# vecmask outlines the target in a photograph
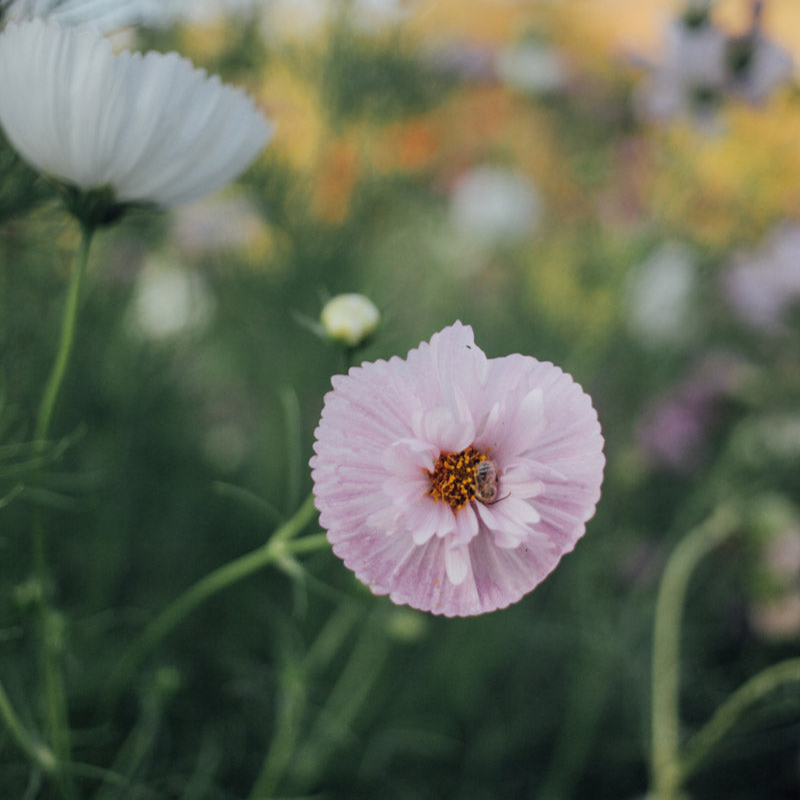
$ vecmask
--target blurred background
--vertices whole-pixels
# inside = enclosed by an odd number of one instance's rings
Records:
[[[762,668],[800,653],[800,314],[800,101],[792,64],[800,58],[800,2],[721,0],[712,7],[673,0],[184,0],[180,2],[4,2],[6,18],[42,12],[103,27],[119,48],[175,50],[252,93],[276,127],[275,139],[238,185],[169,214],[135,212],[95,242],[72,370],[53,428],[69,439],[40,486],[22,486],[12,471],[0,469],[0,672],[23,719],[36,719],[34,649],[24,626],[31,504],[55,508],[51,538],[78,761],[125,775],[124,787],[87,774],[87,797],[208,800],[245,798],[269,751],[276,797],[431,799],[633,800],[647,793],[652,611],[665,560],[683,534],[731,496],[748,508],[739,536],[704,560],[690,586],[683,627],[682,714],[688,731],[698,728],[733,690]],[[490,358],[518,351],[562,366],[592,395],[606,438],[607,467],[602,500],[578,547],[536,591],[508,610],[472,619],[437,619],[371,596],[329,550],[262,572],[203,605],[149,659],[113,714],[100,714],[96,691],[136,633],[185,588],[219,565],[260,545],[311,489],[307,460],[330,376],[347,368],[342,353],[311,330],[326,299],[341,292],[363,292],[381,309],[382,325],[358,359],[400,356],[457,318],[470,325]],[[30,436],[42,385],[50,367],[78,228],[3,141],[0,151],[0,468]],[[696,799],[800,798],[800,697],[787,688],[749,711],[688,786]],[[0,738],[0,797],[50,797],[10,742]],[[693,35],[705,25],[725,36],[725,77]]]

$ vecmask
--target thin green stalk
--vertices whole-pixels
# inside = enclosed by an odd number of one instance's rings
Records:
[[[28,757],[46,773],[50,773],[55,770],[57,763],[53,753],[44,745],[34,740],[16,715],[4,687],[0,683],[0,716],[11,738]]]
[[[597,736],[602,714],[612,683],[608,656],[591,643],[584,643],[583,650],[577,662],[567,699],[567,704],[546,775],[541,788],[534,796],[540,800],[566,799],[573,796],[575,786],[581,777],[584,766],[588,763],[587,756]]]
[[[679,544],[668,561],[658,594],[654,624],[652,665],[651,774],[652,794],[660,800],[678,800],[681,788],[679,696],[681,616],[690,577],[697,564],[705,555],[733,532],[738,522],[738,516],[730,506],[722,505],[703,523],[691,531]]]
[[[220,567],[207,575],[184,592],[153,620],[142,632],[127,651],[112,674],[107,687],[106,697],[110,702],[114,700],[148,654],[195,609],[216,594],[264,568],[282,557],[321,548],[328,542],[324,536],[307,537],[293,542],[289,541],[306,527],[315,514],[313,496],[309,496],[293,516],[284,523],[264,545]]]
[[[345,601],[329,619],[309,649],[301,664],[284,667],[281,673],[281,690],[275,728],[263,763],[249,796],[250,800],[261,800],[272,797],[294,756],[306,707],[307,696],[305,685],[310,678],[328,665],[361,617],[358,607],[350,601]]]
[[[44,391],[35,428],[35,440],[42,442],[47,439],[50,424],[67,370],[72,351],[77,323],[77,317],[82,284],[85,275],[89,252],[94,231],[94,227],[83,224],[81,228],[81,239],[69,287],[64,311],[58,352]]]
[[[770,666],[748,680],[719,707],[709,722],[687,743],[685,755],[680,766],[681,780],[688,779],[722,738],[730,731],[747,708],[755,704],[784,684],[792,682],[800,683],[800,658],[793,658]]]
[[[378,621],[380,617],[375,615],[367,623],[356,642],[352,652],[306,738],[303,747],[296,752],[292,765],[295,778],[295,790],[303,791],[317,779],[328,760],[349,733],[352,725],[364,706],[389,654],[391,644],[383,628]],[[250,800],[263,800],[263,798],[253,794]]]
[[[264,800],[271,798],[292,759],[300,733],[300,729],[306,706],[305,676],[301,670],[293,671],[287,666],[281,676],[281,689],[274,733],[266,756],[249,796],[250,800]]]
[[[143,699],[141,713],[134,727],[118,750],[108,775],[109,779],[104,780],[94,796],[93,800],[113,800],[120,797],[120,780],[130,785],[137,771],[153,749],[161,723],[163,712],[163,692],[155,682]]]
[[[51,587],[46,554],[45,529],[42,509],[37,507],[33,512],[32,539],[34,574],[39,587],[36,613],[38,618],[40,667],[47,706],[47,729],[58,765],[57,776],[62,795],[69,800],[76,797],[74,784],[69,768],[71,761],[71,747],[66,694],[61,667],[61,650],[60,619],[50,606]],[[81,228],[81,240],[70,281],[62,319],[58,351],[44,390],[34,431],[36,446],[39,450],[44,448],[49,435],[50,425],[65,378],[73,349],[81,292],[94,230],[92,226],[83,224]]]

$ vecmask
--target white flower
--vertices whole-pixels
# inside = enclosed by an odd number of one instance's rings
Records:
[[[365,296],[358,294],[342,294],[331,299],[324,307],[321,313],[320,321],[328,336],[337,341],[352,347],[359,345],[375,331],[380,319],[380,314],[376,306]]]
[[[539,226],[543,210],[540,196],[532,184],[522,175],[511,170],[489,166],[479,166],[458,179],[454,186],[451,201],[451,213],[453,222],[457,230],[469,237],[489,242],[498,242],[521,239],[533,234]]]
[[[333,0],[272,0],[268,3],[263,3],[261,26],[264,37],[270,41],[293,40],[308,43],[328,33],[337,22],[344,22],[347,26],[363,35],[376,35],[404,21],[412,10],[416,0],[350,0],[346,4]]]
[[[686,245],[676,241],[667,241],[655,250],[631,275],[627,283],[628,326],[632,333],[646,345],[656,349],[666,345],[679,345],[688,341],[697,328],[696,311],[693,300],[697,282],[697,268],[693,254]]]
[[[154,340],[165,340],[191,330],[201,330],[209,324],[215,312],[215,300],[199,273],[186,270],[177,264],[152,259],[144,268],[137,279],[129,319],[132,332],[144,338]]]
[[[545,43],[530,42],[503,49],[497,54],[495,66],[498,75],[503,82],[519,90],[533,95],[553,93],[563,89],[567,81],[567,69],[563,58],[555,48]]]
[[[255,207],[244,195],[220,194],[185,205],[173,214],[173,231],[174,241],[182,253],[195,257],[210,253],[254,247],[265,234],[265,222]]]
[[[218,76],[211,77],[175,53],[113,53],[110,43],[93,31],[59,26],[54,22],[37,19],[22,24],[10,23],[0,35],[0,122],[13,146],[32,166],[81,190],[110,190],[116,203],[139,202],[170,206],[196,199],[235,179],[259,154],[271,136],[271,126],[244,91],[223,85]]]

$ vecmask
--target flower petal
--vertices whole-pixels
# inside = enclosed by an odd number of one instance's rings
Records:
[[[36,19],[20,23],[9,23],[0,35],[0,122],[13,146],[35,168],[87,191],[110,186],[119,202],[146,202],[169,206],[199,198],[233,180],[256,158],[272,136],[271,125],[245,94],[198,69],[175,53],[114,54],[108,41],[93,31],[66,27],[49,20]]]

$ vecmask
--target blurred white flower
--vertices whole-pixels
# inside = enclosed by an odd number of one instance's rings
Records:
[[[348,25],[361,33],[375,34],[403,21],[408,15],[415,0],[274,0],[264,5],[261,26],[265,38],[273,40],[291,39],[307,42],[318,38],[343,14]]]
[[[134,334],[147,339],[162,340],[177,336],[185,332],[201,330],[209,324],[215,312],[215,300],[201,276],[174,263],[160,261],[155,259],[147,262],[139,275],[135,286],[129,314],[129,326]]]
[[[198,198],[235,179],[259,154],[271,136],[271,126],[244,91],[223,85],[217,76],[211,77],[175,53],[114,54],[109,41],[92,31],[61,26],[53,22],[36,19],[22,24],[10,23],[0,35],[0,122],[12,144],[36,169],[82,190],[111,190],[110,203],[140,202],[171,206]]]
[[[196,22],[203,22],[229,14],[246,14],[254,10],[258,4],[259,0],[170,0],[166,2],[162,0],[138,0],[139,14],[151,24],[168,25],[180,19]]]
[[[273,0],[264,4],[260,21],[261,31],[265,39],[281,41],[285,39],[307,41],[318,38],[332,22],[332,7],[329,0]]]
[[[628,325],[631,332],[645,345],[656,348],[666,345],[680,345],[690,340],[697,329],[697,319],[694,297],[697,282],[696,265],[690,248],[685,244],[674,241],[668,241],[659,246],[629,277],[626,295],[628,310]]]
[[[257,241],[264,232],[264,221],[252,204],[242,195],[228,196],[224,194],[209,197],[186,205],[176,210],[173,219],[173,234],[175,243],[182,252],[195,256],[214,251],[245,248]]]
[[[521,91],[534,95],[554,93],[564,88],[567,80],[567,70],[563,58],[555,48],[545,43],[537,42],[525,42],[499,51],[495,60],[495,67],[498,78],[506,84]]]
[[[328,301],[322,310],[320,320],[326,334],[333,340],[344,344],[350,347],[354,347],[364,342],[375,330],[380,320],[380,315],[379,311],[372,301],[360,294],[341,294]]]
[[[761,549],[756,567],[758,580],[756,584],[758,596],[750,602],[748,610],[749,621],[754,631],[765,639],[776,640],[795,638],[800,632],[800,529],[790,510],[778,505],[770,521],[776,526]],[[784,519],[779,515],[782,510]]]
[[[465,236],[491,242],[496,242],[521,239],[534,234],[539,227],[543,210],[543,205],[537,190],[527,178],[515,171],[489,166],[480,166],[461,176],[454,185],[451,196],[451,219],[456,229]]]
[[[762,247],[754,252],[739,254],[723,277],[723,289],[734,312],[741,321],[768,334],[776,335],[786,331],[786,316],[791,307],[800,301],[800,225],[793,223],[783,223],[772,233]]]
[[[351,3],[351,20],[355,27],[365,33],[379,33],[388,27],[399,24],[405,20],[410,14],[413,6],[418,0],[357,0]]]
[[[790,413],[773,413],[747,418],[737,426],[734,432],[733,446],[738,457],[749,466],[762,470],[782,463],[789,464],[796,463],[800,457],[800,415]]]
[[[769,600],[753,601],[748,610],[748,616],[749,622],[754,631],[765,640],[778,641],[795,640],[800,632],[800,590],[795,590],[781,597]]]

